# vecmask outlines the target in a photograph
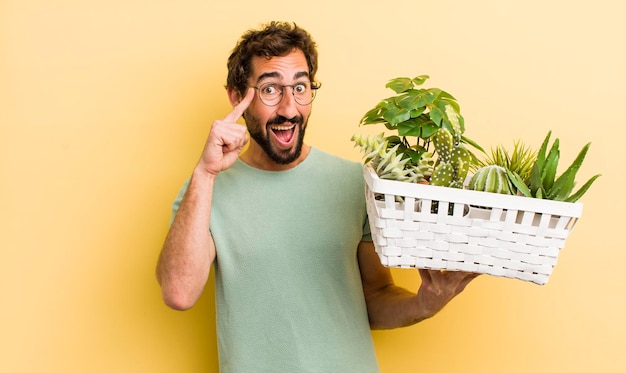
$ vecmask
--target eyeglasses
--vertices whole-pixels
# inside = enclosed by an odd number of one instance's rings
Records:
[[[259,86],[250,86],[258,91],[259,98],[265,105],[270,107],[278,105],[282,100],[284,95],[283,94],[286,87],[292,87],[292,94],[297,104],[304,106],[311,104],[315,97],[317,89],[321,88],[321,84],[316,82],[302,82],[291,85],[282,85],[275,83],[266,83]]]

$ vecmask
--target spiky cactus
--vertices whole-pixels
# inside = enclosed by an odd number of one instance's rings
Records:
[[[468,150],[459,142],[454,140],[454,135],[446,129],[442,128],[435,133],[432,140],[438,155],[438,159],[430,181],[431,185],[459,188],[463,188],[463,183],[468,173],[471,161],[471,156]]]
[[[515,190],[510,180],[506,168],[496,165],[489,165],[481,168],[473,175],[468,185],[468,189],[488,192],[513,195]]]

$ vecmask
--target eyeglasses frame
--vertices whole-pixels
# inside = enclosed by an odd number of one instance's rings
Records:
[[[311,89],[312,93],[312,97],[310,102],[306,104],[301,104],[295,96],[295,87],[303,82],[294,84],[284,85],[272,83],[265,83],[258,86],[248,86],[249,88],[253,88],[257,90],[257,93],[260,101],[265,105],[269,107],[273,107],[280,104],[284,98],[284,91],[286,87],[291,87],[292,91],[292,95],[296,103],[301,106],[307,106],[311,104],[314,100],[316,96],[316,92],[321,86],[321,82],[316,82],[310,81]],[[260,88],[268,84],[272,84],[276,86],[281,87],[281,97],[279,101],[275,104],[269,105],[261,98],[260,93]]]

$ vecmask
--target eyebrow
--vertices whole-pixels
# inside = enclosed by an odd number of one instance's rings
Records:
[[[257,79],[257,83],[265,79],[272,78],[279,78],[282,76],[277,72],[268,72],[261,74]],[[309,73],[305,71],[300,71],[295,74],[293,78],[295,80],[304,77],[308,77]]]

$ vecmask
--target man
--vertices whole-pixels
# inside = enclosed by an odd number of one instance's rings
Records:
[[[420,270],[422,282],[416,295],[395,285],[389,270],[381,265],[371,240],[365,208],[361,165],[322,152],[303,142],[316,91],[317,52],[315,44],[308,33],[294,24],[272,22],[259,31],[248,31],[237,44],[228,61],[227,94],[234,109],[225,118],[214,122],[200,159],[174,205],[175,216],[159,259],[157,273],[165,303],[174,309],[183,310],[192,307],[202,294],[212,265],[215,270],[218,346],[221,372],[376,372],[378,368],[369,330],[409,326],[432,316],[464,289],[476,274]],[[235,123],[241,115],[247,127]],[[240,153],[248,141],[247,131],[251,138],[245,152]]]

